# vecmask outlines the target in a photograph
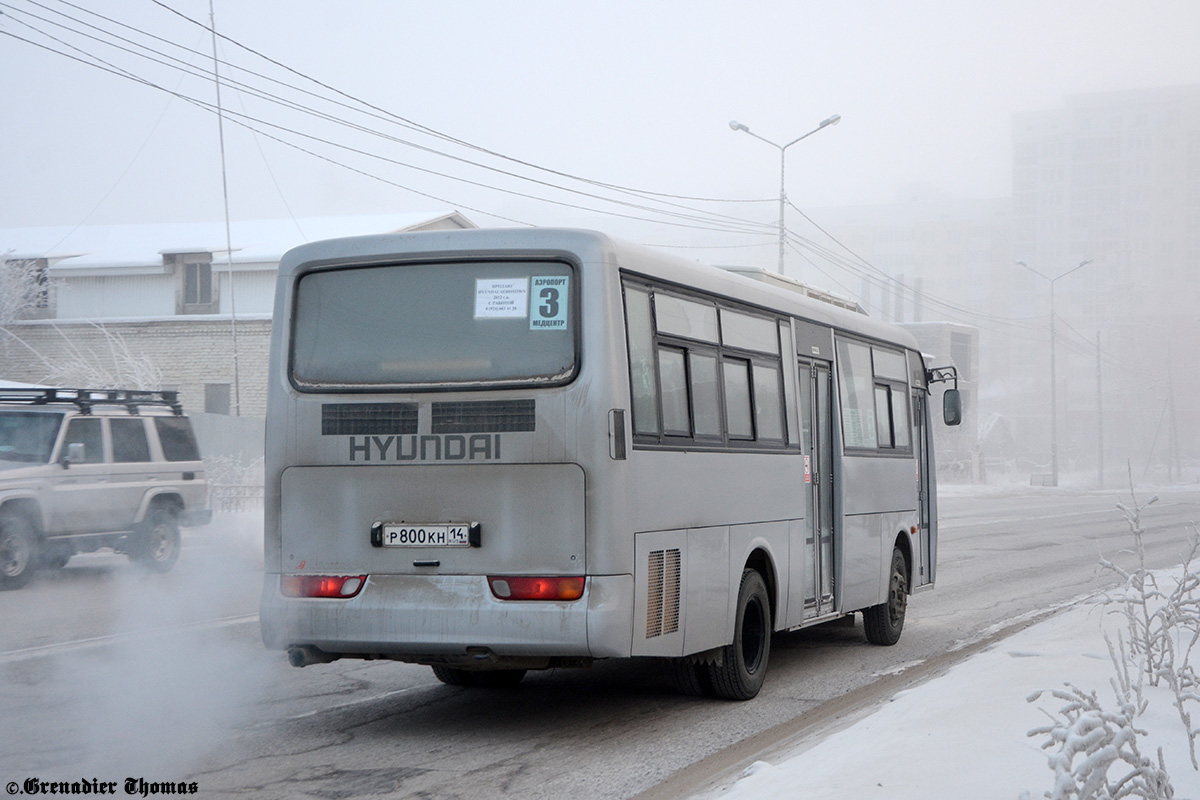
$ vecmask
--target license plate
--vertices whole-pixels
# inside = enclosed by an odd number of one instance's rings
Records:
[[[470,547],[470,526],[466,524],[384,524],[382,528],[382,547]]]

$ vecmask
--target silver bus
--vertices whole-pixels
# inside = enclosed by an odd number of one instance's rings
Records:
[[[588,666],[600,658],[665,658],[678,688],[733,700],[756,696],[767,670],[772,632],[801,628],[862,612],[867,640],[889,646],[901,636],[908,594],[934,586],[938,538],[928,389],[932,378],[911,335],[899,328],[782,288],[577,229],[484,229],[371,236],[313,243],[290,250],[280,262],[272,333],[266,442],[265,581],[261,604],[262,639],[298,667],[342,658],[389,659],[429,665],[444,683],[484,686],[514,685],[528,670]]]

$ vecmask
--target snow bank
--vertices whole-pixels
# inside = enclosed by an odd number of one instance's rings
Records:
[[[751,766],[742,778],[699,795],[707,800],[746,800],[756,798],[921,800],[957,798],[1017,800],[1024,792],[1036,799],[1052,788],[1054,776],[1041,745],[1046,736],[1028,737],[1029,730],[1048,724],[1063,702],[1047,695],[1032,705],[1025,698],[1040,689],[1062,689],[1067,680],[1084,690],[1095,690],[1106,707],[1117,705],[1110,682],[1115,672],[1103,637],[1106,629],[1113,641],[1126,620],[1113,610],[1083,600],[1056,617],[1026,629],[959,664],[943,676],[899,694],[869,716],[815,743],[802,743]],[[1150,708],[1136,722],[1150,734],[1139,742],[1142,754],[1154,759],[1161,745],[1177,798],[1200,798],[1200,775],[1191,768],[1186,735],[1167,688],[1146,686],[1144,692]]]

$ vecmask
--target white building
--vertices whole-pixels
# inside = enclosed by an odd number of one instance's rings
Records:
[[[36,316],[65,320],[141,319],[191,315],[229,315],[233,306],[239,315],[271,314],[276,269],[282,254],[292,247],[309,241],[386,232],[472,228],[477,226],[457,212],[447,212],[230,222],[228,242],[224,222],[0,229],[0,253],[6,261],[34,262],[46,275],[45,301]],[[229,291],[232,271],[234,292]]]
[[[19,321],[8,321],[0,332],[0,378],[49,385],[128,383],[132,371],[161,385],[125,388],[177,388],[185,407],[197,411],[259,416],[264,413],[269,332],[278,262],[286,251],[307,241],[379,233],[474,228],[475,224],[456,211],[445,212],[231,222],[228,241],[224,222],[0,229],[0,268],[32,265],[40,282],[40,295]]]

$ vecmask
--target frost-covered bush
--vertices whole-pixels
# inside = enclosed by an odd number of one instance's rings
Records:
[[[1135,726],[1135,720],[1146,710],[1147,702],[1142,695],[1142,672],[1135,682],[1131,676],[1123,646],[1119,656],[1109,641],[1109,652],[1118,676],[1110,682],[1116,698],[1116,708],[1104,708],[1095,692],[1087,692],[1068,682],[1063,690],[1043,690],[1032,694],[1026,699],[1033,703],[1046,694],[1065,703],[1050,719],[1052,723],[1030,730],[1028,736],[1046,736],[1043,748],[1050,751],[1049,764],[1055,775],[1053,790],[1044,794],[1051,800],[1116,800],[1120,798],[1142,798],[1146,800],[1168,800],[1175,796],[1160,747],[1157,754],[1157,763],[1142,755],[1138,745],[1138,737],[1147,733]]]
[[[1132,505],[1118,504],[1134,537],[1138,568],[1128,572],[1105,558],[1100,561],[1102,567],[1124,579],[1121,588],[1105,597],[1106,604],[1118,606],[1127,623],[1131,657],[1137,660],[1151,686],[1165,685],[1172,692],[1175,707],[1187,736],[1193,769],[1200,770],[1195,744],[1200,730],[1192,726],[1192,703],[1200,703],[1200,679],[1190,657],[1200,637],[1200,572],[1195,564],[1200,548],[1200,530],[1193,524],[1189,533],[1190,547],[1178,574],[1170,579],[1174,586],[1161,588],[1158,576],[1146,569],[1144,543],[1145,529],[1141,522],[1141,511],[1158,499],[1154,496],[1144,504],[1138,505],[1131,486]]]
[[[264,482],[265,469],[263,457],[258,457],[247,461],[243,456],[213,456],[204,458],[206,477],[210,484],[226,486],[262,486]]]
[[[263,506],[264,474],[264,459],[260,457],[252,460],[246,460],[241,456],[205,457],[205,466],[210,492],[210,502],[214,511],[225,512],[240,512],[261,511]]]
[[[162,389],[162,370],[144,354],[134,352],[124,337],[96,323],[92,323],[102,336],[98,347],[92,347],[62,336],[67,346],[59,357],[53,360],[41,358],[47,373],[43,380],[47,384],[99,389],[122,389],[155,390]]]
[[[0,326],[7,325],[25,318],[41,306],[48,287],[44,263],[40,266],[37,259],[14,258],[11,250],[0,254]]]
[[[1193,768],[1200,770],[1195,749],[1200,730],[1192,727],[1191,703],[1200,703],[1200,679],[1190,658],[1200,638],[1200,569],[1195,565],[1200,549],[1200,532],[1193,523],[1189,535],[1190,549],[1179,571],[1169,579],[1146,569],[1142,511],[1157,500],[1157,496],[1139,505],[1130,480],[1131,504],[1117,503],[1133,535],[1134,545],[1137,567],[1129,571],[1103,558],[1099,565],[1123,579],[1120,588],[1105,594],[1103,602],[1121,615],[1126,623],[1117,635],[1117,646],[1105,635],[1116,676],[1110,681],[1116,700],[1115,708],[1103,708],[1095,692],[1088,693],[1069,683],[1064,690],[1037,691],[1027,698],[1031,703],[1047,695],[1065,703],[1051,718],[1051,724],[1030,730],[1028,736],[1046,736],[1043,746],[1049,753],[1049,764],[1055,775],[1054,790],[1044,795],[1052,800],[1115,800],[1119,798],[1171,798],[1174,794],[1160,747],[1156,763],[1141,754],[1137,739],[1147,734],[1134,722],[1146,711],[1145,686],[1167,688],[1187,738]]]
[[[77,338],[67,337],[57,326],[53,326],[65,345],[57,356],[50,358],[26,342],[11,331],[0,328],[7,344],[24,349],[32,358],[41,363],[43,374],[39,382],[49,385],[71,388],[161,390],[163,381],[161,369],[145,354],[135,352],[121,334],[109,330],[101,324],[91,323],[101,336],[96,346],[88,345]]]

